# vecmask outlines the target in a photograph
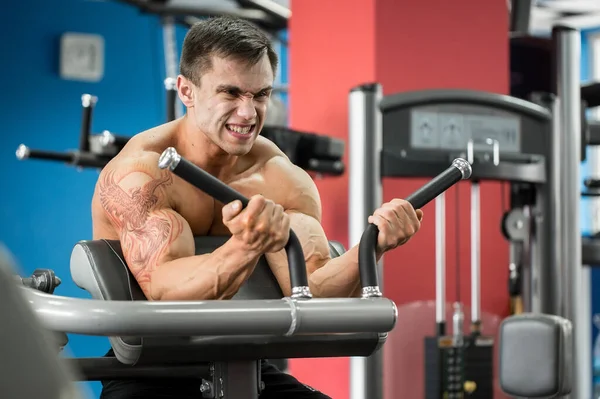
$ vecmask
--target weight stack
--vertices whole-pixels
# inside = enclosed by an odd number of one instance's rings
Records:
[[[462,344],[456,344],[454,336],[442,336],[438,337],[425,337],[425,399],[493,399],[493,338],[481,336],[464,336]]]

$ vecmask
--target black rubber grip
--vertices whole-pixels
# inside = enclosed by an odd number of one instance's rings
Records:
[[[113,138],[113,144],[118,147],[123,147],[127,144],[131,137],[122,136],[118,135],[112,134]]]
[[[91,129],[92,113],[94,105],[94,100],[90,98],[90,101],[83,104],[82,124],[81,126],[80,137],[79,150],[83,152],[87,152],[90,150],[89,137],[91,134]]]
[[[415,192],[405,199],[411,204],[415,210],[421,208],[459,181],[470,176],[470,166],[463,160],[460,166],[469,167],[469,173],[462,172],[456,161],[447,169],[434,178]],[[370,223],[363,233],[359,245],[359,268],[362,287],[379,287],[377,271],[377,262],[376,258],[377,240],[379,231],[376,225]]]
[[[167,119],[167,123],[176,119],[176,108],[177,90],[175,89],[167,89],[166,92],[166,97]]]
[[[463,174],[459,168],[453,165],[452,165],[408,197],[405,200],[411,204],[415,210],[421,208],[451,187],[459,181],[463,179]]]
[[[28,153],[27,158],[32,159],[46,160],[62,162],[70,163],[73,161],[74,157],[72,153],[62,152],[49,151],[33,149],[28,149]]]
[[[100,156],[93,153],[76,151],[62,152],[49,151],[33,149],[27,149],[27,155],[22,159],[34,159],[51,161],[62,162],[76,166],[83,167],[102,168],[110,161],[110,157]]]
[[[592,84],[585,85],[581,87],[581,97],[587,104],[587,108],[592,108],[600,106],[600,83],[590,83]]]
[[[307,165],[303,165],[303,169],[314,172],[319,173],[335,176],[341,176],[344,172],[344,164],[342,161],[326,160],[322,160],[313,158],[308,160]]]
[[[172,172],[181,178],[224,204],[237,200],[240,200],[244,209],[248,204],[249,200],[238,192],[216,178],[196,165],[181,157],[175,167],[171,168]],[[290,229],[289,239],[285,247],[289,266],[290,279],[292,290],[297,287],[308,287],[308,280],[304,255],[301,244],[294,232]]]
[[[588,136],[588,145],[592,145],[596,146],[600,145],[600,122],[594,121],[588,121],[587,119],[583,119],[585,120],[587,124]]]

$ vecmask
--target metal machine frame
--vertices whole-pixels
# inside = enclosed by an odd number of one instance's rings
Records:
[[[579,225],[580,203],[580,164],[582,157],[582,89],[580,81],[580,32],[572,28],[556,26],[553,33],[556,85],[554,93],[539,97],[537,103],[489,93],[457,91],[430,91],[400,94],[383,97],[380,85],[372,84],[356,87],[349,94],[350,141],[349,244],[356,245],[368,217],[382,202],[381,177],[434,176],[440,162],[455,154],[450,150],[444,157],[438,153],[438,162],[429,157],[429,162],[413,162],[413,170],[407,171],[410,165],[408,134],[400,131],[411,123],[398,117],[386,122],[386,113],[403,101],[407,107],[430,103],[495,105],[498,111],[508,112],[522,116],[546,121],[545,140],[542,153],[533,151],[530,157],[521,157],[520,151],[504,153],[502,145],[492,140],[490,150],[474,151],[472,141],[455,155],[467,154],[469,161],[474,161],[472,200],[478,203],[479,194],[477,180],[484,179],[524,182],[533,185],[537,194],[529,218],[534,227],[529,242],[530,277],[524,284],[527,300],[526,311],[560,315],[571,320],[574,326],[575,357],[573,399],[584,399],[591,386],[589,292],[580,288],[589,277],[582,265],[582,243]],[[369,358],[351,358],[351,399],[381,399],[383,395],[383,355],[381,351]],[[473,276],[472,297],[477,304],[472,313],[472,322],[477,324],[479,312],[478,212],[472,216],[472,272]],[[444,270],[442,237],[436,234],[436,314],[438,325],[443,322]],[[388,132],[390,123],[395,123],[394,140]],[[534,125],[520,126],[524,136]],[[436,209],[443,210],[443,197],[439,197]],[[442,221],[436,221],[436,232],[443,228]],[[407,147],[399,152],[401,140]],[[389,143],[396,140],[395,148]],[[477,159],[477,153],[484,155]]]

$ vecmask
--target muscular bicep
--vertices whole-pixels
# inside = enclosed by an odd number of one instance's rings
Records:
[[[194,255],[195,248],[192,233],[188,223],[174,210],[165,208],[150,211],[142,224],[134,229],[126,227],[121,230],[120,237],[123,253],[129,268],[147,297],[151,297],[152,274],[163,264],[176,259]]]
[[[105,212],[119,236],[124,256],[129,268],[147,297],[151,298],[151,276],[161,264],[180,257],[192,256],[195,250],[192,232],[186,220],[171,208],[168,198],[168,190],[173,178],[169,172],[149,167],[143,169],[143,165],[134,170],[125,170],[117,172],[113,170],[103,171],[98,184],[97,193],[100,202]]]
[[[288,211],[290,218],[290,226],[298,238],[301,243],[306,263],[307,271],[308,276],[326,264],[331,259],[328,240],[322,227],[319,221],[312,216],[294,211]],[[291,291],[289,273],[289,267],[285,251],[284,250],[271,254],[266,254],[267,260],[285,296],[291,295]]]

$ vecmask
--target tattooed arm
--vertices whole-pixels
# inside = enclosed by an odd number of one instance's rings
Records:
[[[241,247],[235,240],[230,240],[210,254],[195,255],[193,234],[187,221],[172,208],[168,196],[174,178],[172,173],[157,168],[158,154],[150,153],[128,165],[111,165],[102,171],[97,186],[97,196],[105,212],[118,234],[127,264],[146,296],[150,300],[182,300],[227,299],[232,297],[254,269],[260,255]]]

